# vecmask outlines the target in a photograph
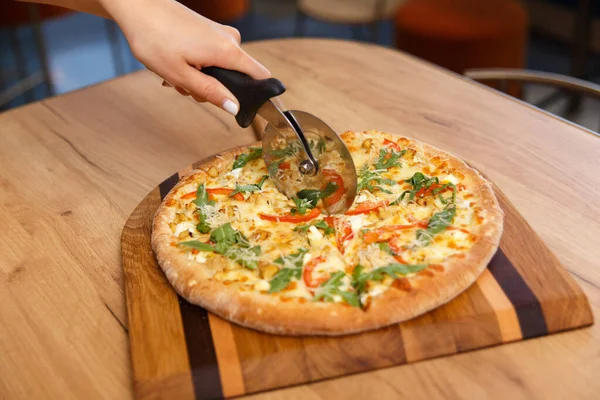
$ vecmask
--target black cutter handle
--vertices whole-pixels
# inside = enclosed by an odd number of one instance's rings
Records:
[[[248,127],[254,119],[259,108],[267,101],[271,98],[283,94],[286,89],[280,81],[274,78],[270,78],[261,80],[257,80],[241,72],[214,67],[201,68],[201,72],[213,77],[225,86],[236,97],[240,104],[240,108],[236,118],[237,124],[243,128]]]

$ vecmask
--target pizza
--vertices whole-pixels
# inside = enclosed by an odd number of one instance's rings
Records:
[[[351,208],[343,214],[326,214],[324,204],[340,200],[343,190],[334,166],[321,165],[329,181],[323,189],[302,190],[290,199],[277,190],[266,169],[260,144],[219,154],[182,178],[167,195],[156,212],[153,223],[152,244],[157,260],[171,284],[182,297],[234,323],[270,333],[290,335],[340,335],[370,330],[411,319],[444,304],[468,288],[484,270],[498,247],[503,226],[503,215],[489,182],[458,158],[425,143],[377,131],[349,132],[341,134],[356,164],[358,180],[357,195]],[[277,173],[286,174],[290,167],[284,159],[276,164]]]

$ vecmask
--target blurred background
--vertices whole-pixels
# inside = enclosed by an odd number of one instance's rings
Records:
[[[600,81],[600,0],[180,0],[183,4],[211,19],[234,26],[240,31],[244,42],[264,39],[294,37],[324,37],[375,43],[407,52],[451,70],[487,84],[595,131],[600,131],[600,93],[597,85]],[[50,96],[65,93],[144,68],[133,56],[119,28],[111,21],[62,9],[3,0],[0,9],[0,111],[15,107]]]

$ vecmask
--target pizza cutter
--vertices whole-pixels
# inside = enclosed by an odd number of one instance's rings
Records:
[[[343,213],[352,206],[357,192],[357,176],[356,169],[348,148],[334,130],[321,120],[310,113],[296,110],[285,110],[277,96],[283,94],[286,89],[280,81],[274,78],[256,80],[245,74],[216,67],[202,68],[202,72],[215,78],[231,91],[239,101],[240,108],[236,118],[238,125],[244,128],[249,126],[257,114],[264,118],[268,123],[263,136],[263,157],[270,176],[279,190],[289,198],[303,199],[316,202],[321,198],[328,213]]]

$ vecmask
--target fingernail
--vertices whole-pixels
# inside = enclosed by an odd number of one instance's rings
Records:
[[[235,116],[236,116],[239,110],[237,104],[232,101],[228,99],[223,103],[223,109],[229,113]]]

